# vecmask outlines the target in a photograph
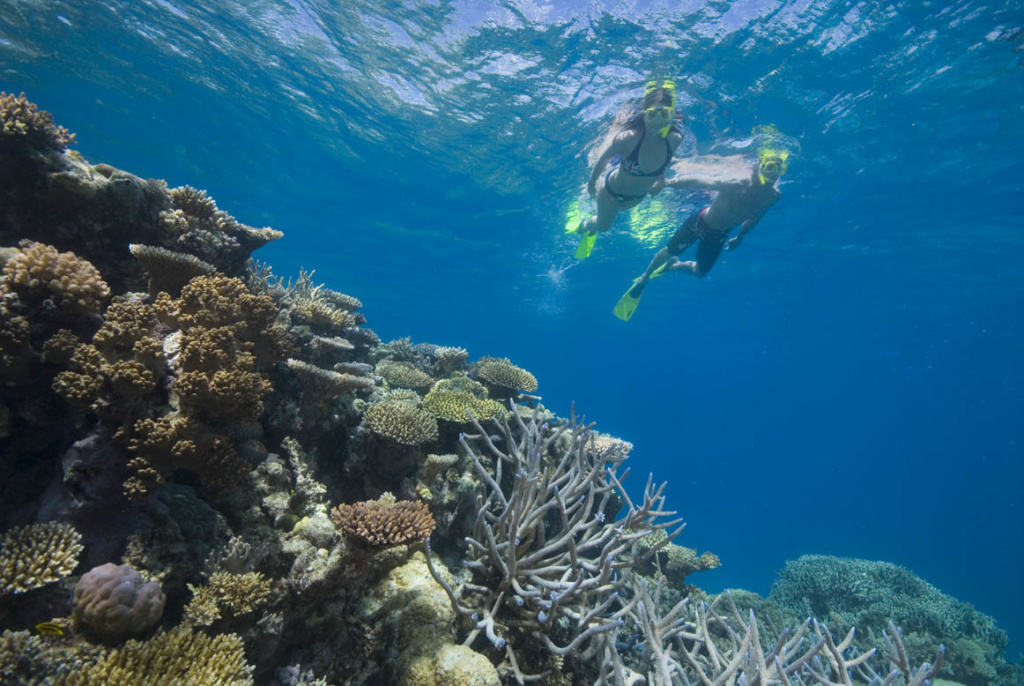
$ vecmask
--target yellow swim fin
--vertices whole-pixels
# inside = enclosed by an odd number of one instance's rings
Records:
[[[579,260],[585,259],[590,256],[597,238],[597,232],[587,232],[584,233],[575,253],[575,258]]]
[[[639,303],[642,292],[635,296],[630,293],[640,280],[639,276],[621,297],[613,309],[613,314],[622,321],[629,321],[633,315]]]

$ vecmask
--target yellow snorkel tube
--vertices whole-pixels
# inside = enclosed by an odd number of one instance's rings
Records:
[[[674,81],[670,79],[656,79],[650,81],[645,84],[645,97],[660,88],[670,95],[670,107],[672,114],[669,124],[659,130],[661,137],[666,138],[671,130],[676,108],[677,98],[676,85]]]

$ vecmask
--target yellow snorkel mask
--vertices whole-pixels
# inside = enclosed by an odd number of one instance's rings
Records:
[[[670,96],[670,104],[648,107],[644,111],[644,115],[645,119],[649,119],[659,116],[668,118],[669,123],[658,131],[662,138],[666,138],[671,130],[676,108],[676,86],[674,81],[669,79],[656,79],[648,82],[645,86],[645,97],[659,89],[662,90]]]
[[[760,182],[765,185],[769,183],[766,174],[772,177],[772,182],[785,174],[788,168],[788,163],[789,151],[781,148],[762,147],[758,151],[758,174]]]

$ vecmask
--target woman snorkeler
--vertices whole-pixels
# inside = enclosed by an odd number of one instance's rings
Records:
[[[663,175],[683,137],[680,125],[682,118],[676,114],[676,88],[672,80],[655,80],[647,83],[644,96],[641,100],[620,112],[612,126],[596,150],[597,157],[587,184],[587,193],[596,199],[596,214],[582,220],[576,230],[584,235],[576,254],[577,259],[588,257],[598,234],[610,228],[619,211],[634,207],[650,193],[657,193],[664,185]]]

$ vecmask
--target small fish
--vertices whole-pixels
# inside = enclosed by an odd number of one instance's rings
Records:
[[[64,632],[60,625],[54,622],[41,622],[35,625],[35,630],[41,635],[49,637],[59,638],[63,636]]]

